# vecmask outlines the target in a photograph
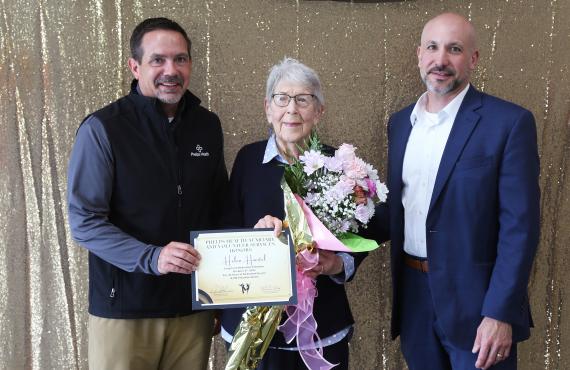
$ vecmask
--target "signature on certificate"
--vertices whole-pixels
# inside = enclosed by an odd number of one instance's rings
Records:
[[[266,262],[266,254],[260,255],[254,255],[250,254],[244,255],[237,255],[226,255],[224,258],[224,265],[227,267],[235,267],[252,266],[262,262]]]

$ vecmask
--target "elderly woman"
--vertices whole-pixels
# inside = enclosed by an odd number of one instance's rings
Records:
[[[272,129],[270,139],[246,145],[238,152],[231,174],[228,218],[234,227],[281,227],[277,218],[284,219],[283,195],[280,185],[284,165],[299,155],[299,147],[303,147],[311,132],[324,114],[324,102],[320,81],[315,71],[294,59],[286,58],[270,70],[264,103],[267,120]],[[334,364],[340,364],[334,369],[347,369],[349,353],[348,346],[354,322],[343,284],[353,278],[357,265],[361,262],[363,255],[352,255],[321,250],[318,265],[306,273],[312,277],[316,277],[318,293],[314,303],[314,315],[318,324],[317,332],[321,339],[325,359]],[[277,331],[258,369],[266,370],[287,369],[306,369],[295,342],[287,344],[281,332]],[[222,337],[229,343],[240,320],[243,309],[229,309],[222,312]]]

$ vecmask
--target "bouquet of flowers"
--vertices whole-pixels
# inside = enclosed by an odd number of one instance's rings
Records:
[[[327,151],[314,131],[308,141],[307,149],[291,164],[286,166],[281,184],[283,191],[286,216],[284,226],[289,227],[297,255],[297,273],[296,280],[298,304],[293,306],[275,306],[268,308],[248,308],[242,318],[242,322],[236,331],[230,350],[230,358],[225,369],[254,369],[263,356],[276,329],[282,332],[288,344],[296,338],[300,354],[308,369],[330,369],[336,365],[324,360],[320,339],[316,333],[317,325],[313,315],[313,303],[317,294],[316,280],[303,274],[316,266],[319,258],[318,249],[348,252],[364,252],[378,248],[377,243],[354,234],[361,228],[365,228],[374,213],[376,204],[386,201],[388,189],[379,179],[377,172],[372,166],[355,155],[356,148],[349,144],[342,144],[331,156]],[[288,319],[277,328],[283,310],[287,313]]]
[[[349,144],[343,144],[335,151],[333,156],[327,156],[323,151],[323,146],[314,132],[309,138],[308,149],[293,163],[285,168],[284,177],[287,184],[293,193],[299,196],[310,209],[316,218],[335,236],[342,240],[346,237],[350,238],[349,232],[357,232],[361,227],[365,227],[370,219],[374,215],[375,205],[386,201],[388,192],[386,185],[380,182],[376,169],[355,155],[356,148]],[[309,218],[314,216],[305,211]],[[322,249],[329,249],[324,246],[318,246]]]

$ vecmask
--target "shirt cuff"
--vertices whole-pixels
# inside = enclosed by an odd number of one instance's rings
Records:
[[[150,267],[153,274],[156,275],[163,275],[159,272],[158,267],[158,260],[161,250],[162,252],[162,247],[155,247],[152,254]]]
[[[343,263],[344,267],[342,272],[336,275],[331,275],[330,277],[334,282],[338,284],[342,284],[348,281],[354,275],[355,269],[354,257],[347,253],[341,252],[336,254],[343,259]]]

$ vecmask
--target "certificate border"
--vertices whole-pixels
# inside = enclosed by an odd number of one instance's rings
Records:
[[[259,302],[227,304],[202,304],[197,297],[196,276],[197,271],[193,271],[191,275],[191,288],[192,310],[240,308],[254,306],[294,305],[297,304],[296,267],[296,262],[294,248],[291,237],[290,236],[289,229],[283,229],[282,234],[285,234],[288,240],[290,260],[290,267],[292,290],[291,288],[292,295],[289,300],[282,301]],[[274,231],[270,228],[258,228],[254,229],[250,228],[243,228],[239,229],[210,230],[192,231],[190,233],[190,241],[192,245],[195,245],[195,239],[202,234],[221,233],[244,233]]]

